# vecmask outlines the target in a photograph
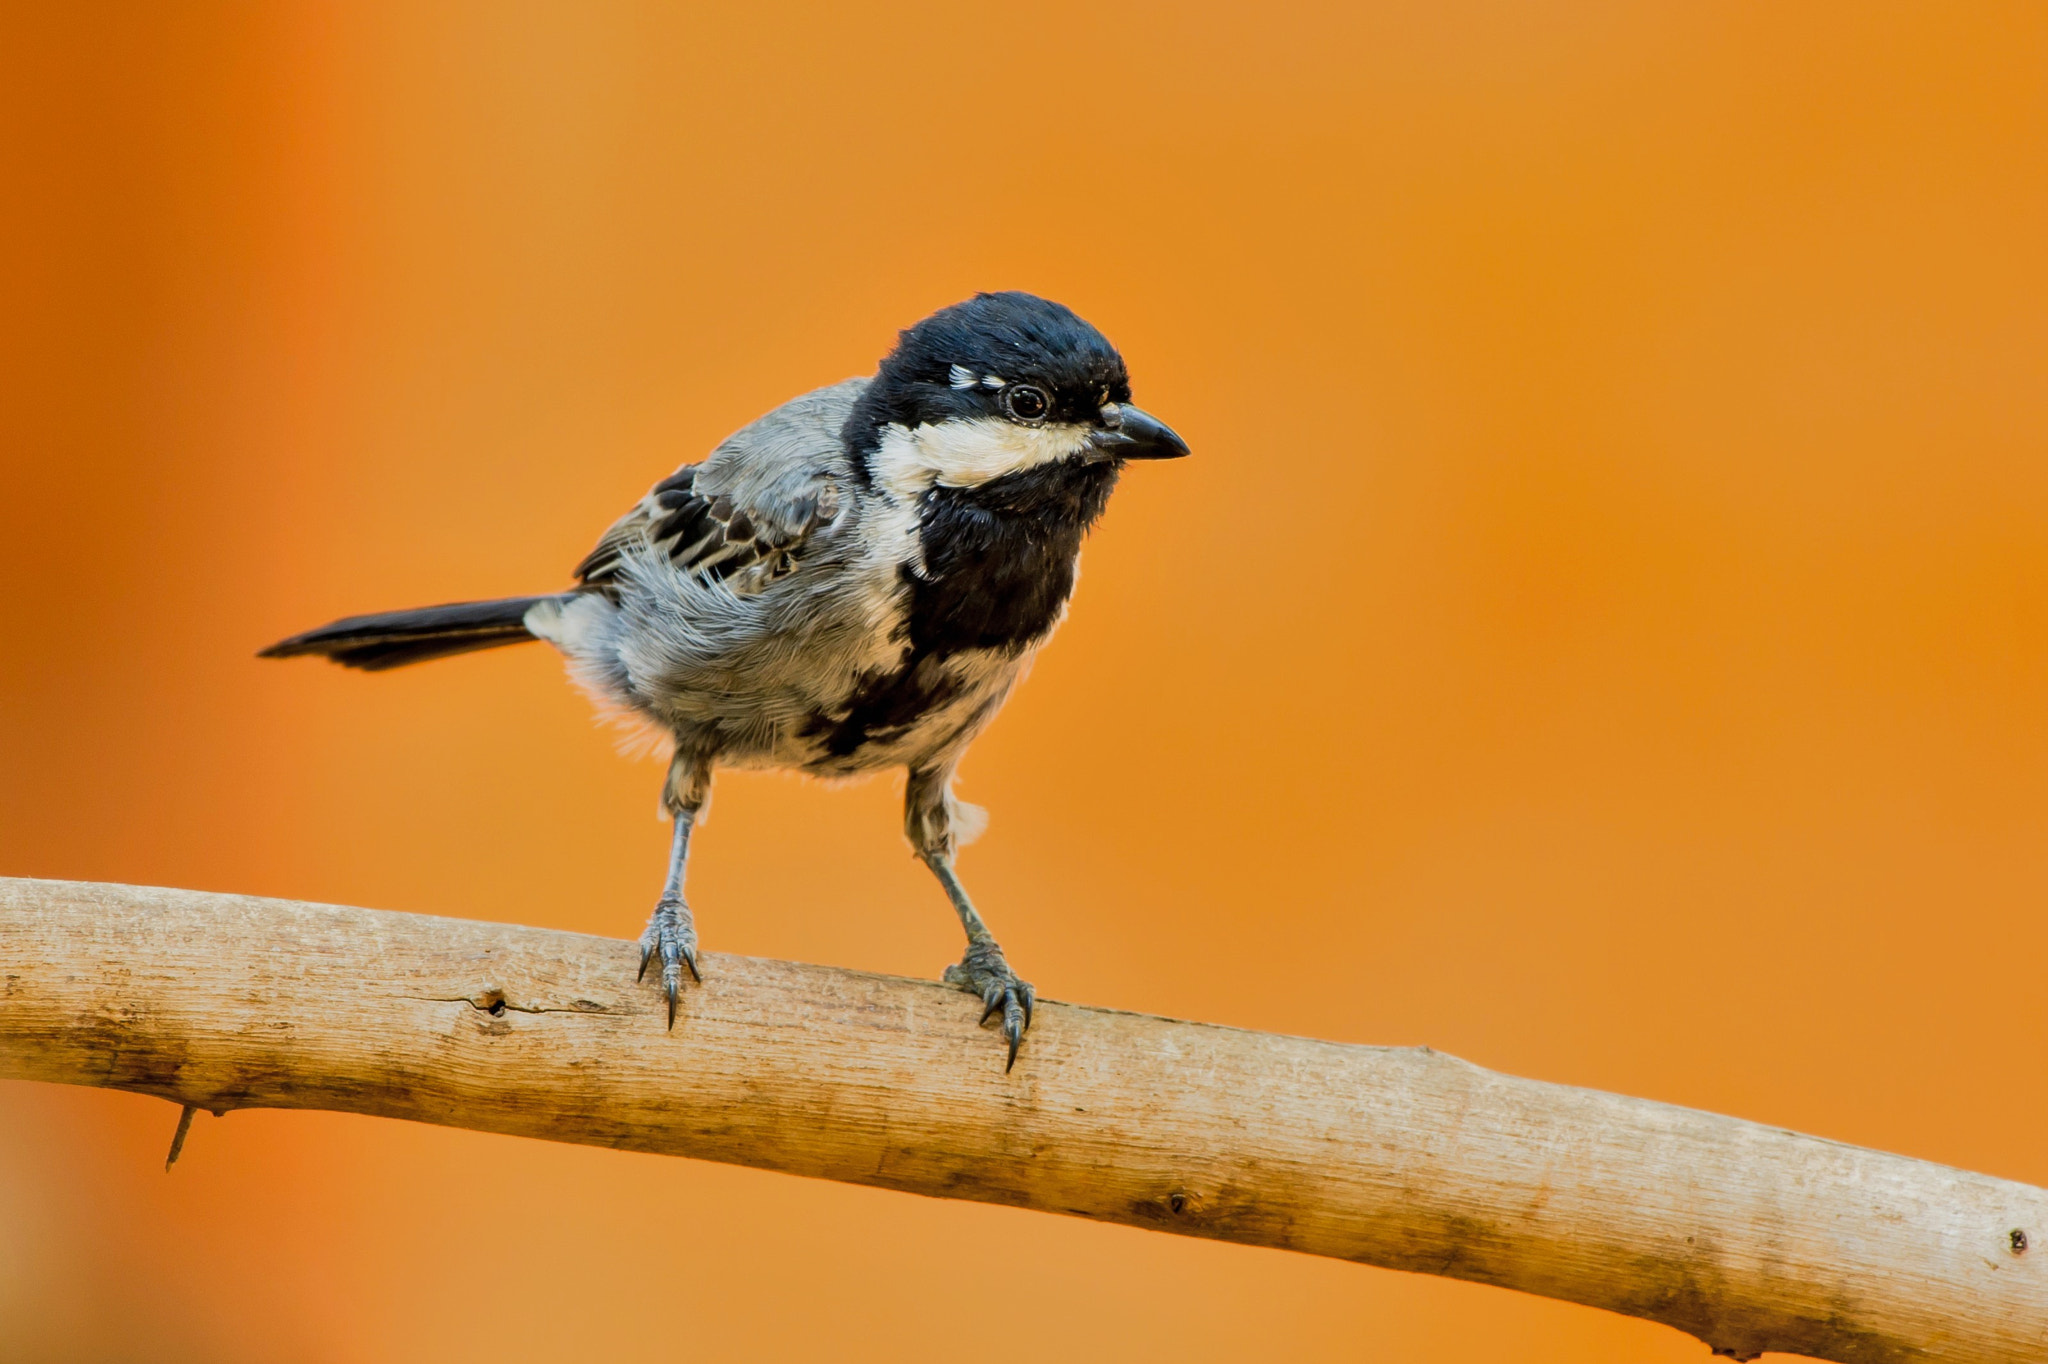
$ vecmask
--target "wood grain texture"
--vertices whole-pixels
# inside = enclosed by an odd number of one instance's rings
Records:
[[[1357,1047],[1043,1001],[1014,1073],[1004,1074],[1002,1047],[976,1031],[977,1000],[933,983],[714,953],[670,1033],[655,989],[635,984],[636,949],[627,942],[531,928],[198,892],[67,882],[0,880],[0,1077],[113,1087],[216,1110],[249,1107],[330,1109],[734,1163],[937,1196],[1007,1204],[1494,1284],[1664,1322],[1740,1358],[1771,1349],[1842,1361],[1942,1360],[2038,1364],[2048,1358],[2048,1191],[1693,1110],[1497,1074],[1429,1050]]]

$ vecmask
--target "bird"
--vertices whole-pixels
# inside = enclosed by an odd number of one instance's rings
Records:
[[[1067,613],[1082,544],[1130,462],[1183,458],[1190,446],[1169,426],[1133,404],[1125,360],[1104,335],[1066,306],[1023,291],[980,292],[905,329],[872,374],[808,392],[767,413],[659,482],[603,534],[562,592],[350,616],[262,649],[262,657],[317,656],[370,672],[538,639],[552,644],[602,711],[641,725],[669,751],[661,805],[673,824],[665,884],[640,941],[640,980],[655,966],[673,1030],[685,971],[701,984],[699,937],[684,887],[691,841],[719,767],[784,769],[833,780],[904,769],[904,834],[949,898],[968,943],[942,980],[981,999],[981,1025],[997,1020],[1011,1069],[1030,1025],[1036,992],[1012,967],[956,872],[957,851],[982,831],[986,813],[955,796],[955,774],[970,744],[992,721]]]

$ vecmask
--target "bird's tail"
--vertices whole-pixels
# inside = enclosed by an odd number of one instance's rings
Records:
[[[479,602],[457,603],[345,618],[291,637],[260,651],[260,657],[324,656],[345,666],[367,670],[383,670],[456,654],[520,643],[535,638],[524,623],[527,610],[549,597],[528,597]]]

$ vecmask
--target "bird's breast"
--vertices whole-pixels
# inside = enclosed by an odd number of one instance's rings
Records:
[[[973,488],[934,487],[918,505],[918,560],[905,567],[907,626],[913,652],[943,654],[980,649],[1014,653],[1041,643],[1059,623],[1075,583],[1082,540],[1103,506],[1117,476],[1113,465],[1072,462],[1022,472]]]

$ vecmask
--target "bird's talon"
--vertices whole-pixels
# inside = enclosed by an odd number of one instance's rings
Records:
[[[1024,1036],[1030,1025],[1035,993],[1031,984],[1018,978],[994,942],[972,943],[962,961],[947,968],[943,976],[944,982],[980,998],[985,1006],[977,1025],[984,1026],[999,1015],[1001,1031],[1007,1043],[1006,1072],[1013,1066]]]
[[[693,980],[702,983],[696,960],[697,948],[695,931],[688,906],[679,899],[665,898],[657,907],[640,940],[642,956],[639,979],[644,980],[649,966],[658,958],[661,965],[659,984],[667,1004],[668,1025],[672,1030],[678,1012],[683,968],[686,964]]]

